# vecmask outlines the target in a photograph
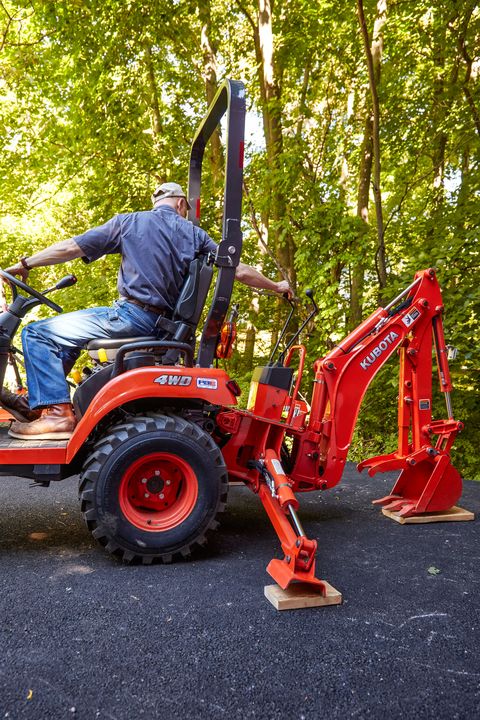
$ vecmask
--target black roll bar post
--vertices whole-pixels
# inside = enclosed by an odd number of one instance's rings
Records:
[[[200,219],[201,180],[202,166],[206,144],[219,124],[223,116],[227,113],[227,128],[222,238],[218,247],[215,263],[219,269],[212,303],[205,322],[199,346],[197,362],[198,367],[209,367],[213,365],[218,336],[225,319],[230,303],[235,276],[235,270],[240,261],[242,246],[241,217],[242,207],[245,116],[246,109],[244,84],[240,81],[226,80],[219,89],[196,133],[192,144],[189,169],[188,194],[190,206],[189,218],[194,224],[199,225]]]

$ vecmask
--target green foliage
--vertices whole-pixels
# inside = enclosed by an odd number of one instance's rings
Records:
[[[217,82],[228,76],[245,80],[252,132],[248,139],[245,174],[248,197],[244,204],[244,261],[258,266],[270,277],[285,271],[295,281],[299,296],[307,285],[315,290],[320,312],[306,339],[310,360],[323,355],[347,332],[351,309],[353,271],[360,265],[364,268],[363,315],[378,306],[376,238],[372,193],[367,223],[360,220],[357,207],[365,125],[370,111],[367,68],[353,3],[293,1],[272,4],[273,57],[271,71],[276,94],[267,101],[258,30],[258,3],[254,0],[204,0],[159,0],[155,3],[111,0],[41,0],[33,4],[8,0],[0,7],[0,133],[0,263],[3,267],[59,239],[74,236],[120,212],[146,208],[155,183],[173,178],[186,185],[189,144],[206,105],[205,77],[213,61],[204,55],[207,35],[214,56]],[[444,291],[446,336],[460,351],[453,367],[455,412],[466,426],[455,447],[455,460],[467,477],[478,477],[476,451],[479,441],[480,300],[478,226],[480,211],[480,87],[478,82],[480,14],[474,0],[429,2],[389,2],[383,37],[379,91],[382,187],[388,284],[382,296],[394,297],[421,267],[437,266]],[[386,371],[372,386],[364,402],[352,451],[356,460],[392,446],[396,421],[394,376]],[[253,363],[263,361],[286,312],[279,302],[238,285],[234,300],[239,302],[242,336],[248,327],[257,332]],[[57,296],[66,309],[109,303],[115,296],[118,259],[110,256],[88,266],[76,260],[70,267],[80,278],[77,286]],[[223,200],[214,173],[205,168],[201,224],[218,241]],[[228,364],[247,392],[252,360],[239,355]],[[64,271],[50,266],[31,274],[32,283],[44,288]],[[365,1],[366,22],[372,35],[377,3]],[[267,145],[268,129],[273,116],[279,135]]]

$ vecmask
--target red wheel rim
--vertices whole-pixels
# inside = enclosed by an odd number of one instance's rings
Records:
[[[120,507],[125,517],[131,524],[144,531],[156,532],[170,530],[181,524],[190,514],[196,503],[198,495],[198,481],[195,473],[188,463],[176,455],[162,452],[145,455],[138,459],[127,468],[120,482],[119,495]]]

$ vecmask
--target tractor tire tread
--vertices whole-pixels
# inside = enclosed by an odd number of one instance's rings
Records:
[[[228,472],[221,451],[210,435],[193,423],[177,415],[149,412],[108,427],[108,434],[95,444],[91,453],[86,459],[79,483],[79,497],[81,504],[81,510],[86,524],[92,535],[105,549],[109,553],[120,557],[125,564],[134,562],[147,565],[157,562],[167,564],[178,558],[188,559],[195,548],[204,546],[210,533],[218,529],[219,525],[217,516],[225,510],[228,492]],[[105,461],[113,451],[127,440],[141,434],[160,430],[171,432],[176,431],[192,440],[206,451],[219,471],[220,486],[217,506],[214,514],[207,527],[202,530],[201,534],[192,541],[175,552],[149,552],[148,554],[136,553],[129,549],[121,547],[118,542],[109,537],[109,533],[103,522],[99,522],[96,509],[93,505],[95,490],[95,483]]]

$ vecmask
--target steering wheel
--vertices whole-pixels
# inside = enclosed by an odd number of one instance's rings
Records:
[[[63,309],[44,295],[9,273],[5,272],[4,270],[0,270],[0,276],[13,285],[19,288],[46,305],[50,308],[59,313],[63,313]],[[13,289],[14,299],[18,293]]]

